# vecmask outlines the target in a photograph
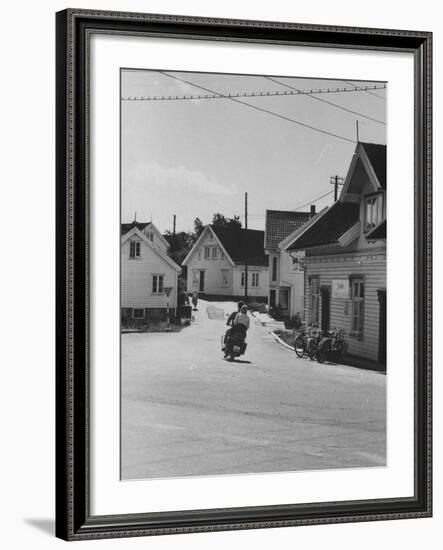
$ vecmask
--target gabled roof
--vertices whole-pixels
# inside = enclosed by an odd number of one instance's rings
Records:
[[[164,244],[165,248],[169,248],[169,244],[167,240],[163,236],[156,226],[155,226],[153,222],[139,222],[135,221],[128,223],[121,223],[121,235],[125,235],[128,232],[134,228],[137,228],[142,233],[146,228],[150,229],[156,233],[162,243]]]
[[[225,228],[211,225],[212,229],[222,244],[229,256],[235,264],[243,264],[246,259],[249,265],[264,266],[269,266],[268,256],[264,253],[264,231],[245,229],[234,227]]]
[[[355,149],[345,180],[339,199],[342,203],[347,200],[347,196],[353,186],[358,185],[361,181],[361,170],[364,170],[371,185],[374,192],[381,190],[386,190],[387,183],[386,178],[386,145],[370,143],[358,142]]]
[[[371,240],[386,240],[386,219],[379,224],[374,228],[366,234],[366,239],[370,241]]]
[[[301,212],[277,210],[266,210],[266,215],[265,238],[264,248],[269,251],[278,249],[278,244],[296,230],[307,222],[313,215],[309,212]]]
[[[386,189],[386,145],[371,143],[366,143],[362,142],[361,144],[374,170],[378,180],[382,189]]]
[[[360,205],[356,203],[346,203],[337,201],[322,215],[318,217],[317,221],[310,226],[306,231],[302,232],[301,236],[294,241],[286,250],[300,250],[320,246],[339,244],[340,237],[350,230],[354,224],[358,222],[359,216]]]
[[[167,263],[178,273],[182,272],[181,271],[181,267],[174,262],[163,250],[153,244],[137,227],[133,227],[131,230],[124,234],[121,238],[121,243],[122,245],[127,241],[133,237],[136,236],[142,241]]]

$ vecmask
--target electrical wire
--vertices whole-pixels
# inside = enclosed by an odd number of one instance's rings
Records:
[[[386,98],[381,96],[374,92],[367,90],[363,90],[367,93],[381,100],[386,101]],[[346,83],[352,86],[354,86],[354,88],[357,88],[357,86],[352,82],[345,80]],[[386,85],[384,88],[386,89]]]
[[[316,96],[308,93],[306,95],[312,99],[325,103],[339,109],[355,115],[363,117],[379,124],[386,125],[386,122],[377,119],[361,113],[352,110],[335,103]],[[266,79],[286,87],[292,90],[298,91],[298,92],[302,90],[300,90],[288,84],[275,79],[271,77],[265,76]],[[368,91],[366,90],[360,90],[363,91]]]
[[[385,89],[387,86],[367,86],[363,88],[354,87],[354,88],[318,89],[304,90],[293,88],[286,84],[282,83],[280,84],[292,89],[292,91],[284,90],[246,92],[230,93],[225,95],[215,94],[184,95],[180,96],[176,95],[162,96],[135,96],[121,97],[121,101],[145,101],[149,102],[156,101],[182,101],[197,100],[220,99],[225,99],[247,97],[264,97],[287,96],[307,95],[317,99],[316,94],[330,94],[363,92],[368,90]],[[329,103],[345,110],[347,109],[331,102]],[[362,116],[366,116],[359,113]]]
[[[161,74],[203,90],[210,93],[217,94],[234,102],[241,104],[258,111],[263,112],[281,119],[312,130],[321,133],[355,144],[355,140],[313,126],[266,109],[229,96],[191,82],[163,71],[159,71]]]

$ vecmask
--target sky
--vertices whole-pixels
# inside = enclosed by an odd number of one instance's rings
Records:
[[[175,213],[177,231],[193,231],[193,221],[198,216],[205,224],[211,222],[213,213],[218,211],[229,218],[239,214],[244,224],[244,193],[248,192],[248,228],[264,230],[266,209],[309,211],[312,203],[318,210],[333,203],[333,187],[330,183],[330,176],[346,176],[356,144],[356,119],[358,123],[360,141],[386,144],[386,83],[311,79],[269,75],[261,76],[153,71],[128,69],[121,72],[121,221],[152,221],[162,231],[171,230]],[[378,86],[378,90],[314,94],[255,97],[175,100],[136,100],[132,98],[202,95],[211,93],[201,88],[223,95],[256,92],[286,92],[344,88],[350,90],[356,86]]]

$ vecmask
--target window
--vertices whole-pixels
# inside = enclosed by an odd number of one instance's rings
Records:
[[[303,257],[291,257],[291,271],[293,272],[297,272],[304,271],[304,266],[305,258]]]
[[[222,261],[224,258],[224,253],[221,249],[220,253]]]
[[[245,273],[243,270],[241,273],[241,287],[244,287],[245,285]]]
[[[195,269],[193,271],[192,269],[192,274],[193,278],[192,281],[193,288],[198,288],[199,282],[199,270]]]
[[[205,247],[204,250],[204,257],[205,259],[209,259],[210,255],[210,247]]]
[[[218,248],[214,247],[212,249],[212,257],[215,258],[217,257],[217,249]]]
[[[272,259],[272,281],[276,281],[277,279],[277,257],[274,256]]]
[[[133,319],[144,319],[145,315],[145,310],[142,308],[134,308],[132,311]]]
[[[140,241],[131,241],[130,244],[130,253],[129,257],[132,258],[139,258],[140,256]]]
[[[152,280],[152,293],[155,294],[159,294],[163,293],[163,286],[164,276],[162,275],[153,275]]]
[[[154,234],[152,232],[148,232],[150,233],[146,233],[148,234],[146,235],[148,239],[149,239],[152,243],[154,239]]]
[[[252,277],[251,286],[254,287],[258,287],[259,285],[259,274],[258,272],[254,272],[252,273]]]
[[[229,271],[227,270],[221,270],[222,282],[221,281],[222,287],[227,287],[228,285],[228,277]]]
[[[351,330],[352,332],[360,335],[363,334],[364,318],[364,284],[362,278],[351,279]]]
[[[201,259],[201,249],[199,249],[198,252],[198,259]]]
[[[382,194],[378,194],[365,197],[365,232],[369,231],[381,222],[383,218],[383,198]]]
[[[312,324],[318,324],[319,320],[319,277],[312,277],[309,281],[309,288],[310,292],[309,297],[309,322]]]

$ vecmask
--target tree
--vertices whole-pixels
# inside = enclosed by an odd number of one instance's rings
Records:
[[[194,221],[194,231],[196,236],[199,237],[202,232],[204,227],[203,223],[200,218],[196,217]]]
[[[241,228],[242,226],[239,215],[236,215],[232,218],[226,218],[223,214],[216,212],[218,213],[214,213],[212,221],[212,225],[216,227],[233,228]]]

